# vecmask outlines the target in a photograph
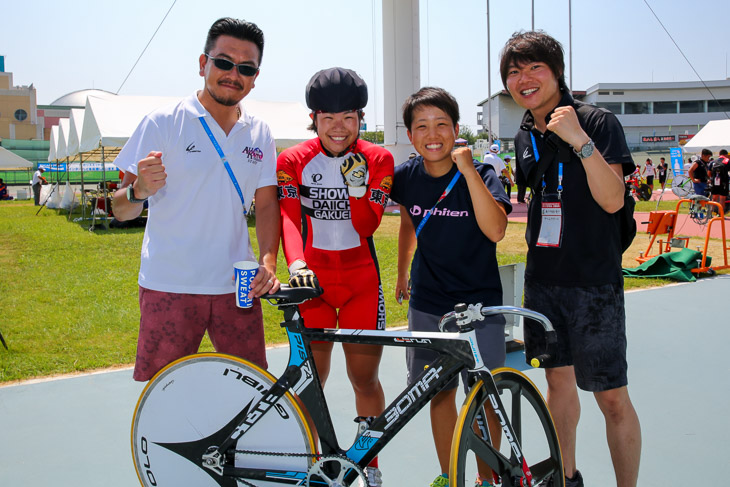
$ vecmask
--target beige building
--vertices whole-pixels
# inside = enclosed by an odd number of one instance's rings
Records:
[[[12,73],[5,72],[0,68],[0,139],[15,139],[19,140],[44,139],[43,122],[38,120],[36,96],[36,91],[32,84],[28,86],[13,86],[13,80]]]

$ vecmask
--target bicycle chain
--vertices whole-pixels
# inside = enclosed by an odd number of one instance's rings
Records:
[[[234,454],[244,454],[264,456],[295,457],[309,457],[318,459],[324,459],[328,458],[335,459],[345,459],[349,461],[349,458],[342,455],[327,455],[303,453],[297,453],[273,452],[249,450],[233,450]],[[237,476],[236,479],[247,487],[260,487]]]

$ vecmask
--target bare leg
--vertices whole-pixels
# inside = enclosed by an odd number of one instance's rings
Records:
[[[331,363],[331,354],[334,343],[328,342],[319,342],[315,343],[311,343],[312,354],[317,372],[323,387],[323,389],[329,374]]]
[[[356,407],[357,414],[361,416],[378,416],[384,411],[385,401],[383,389],[378,377],[378,372],[382,354],[382,346],[366,345],[343,343],[343,348],[346,360],[347,373],[355,393]]]
[[[430,414],[432,431],[437,455],[442,472],[449,472],[449,467],[451,443],[457,418],[457,412],[455,403],[456,389],[440,392],[430,401]]]
[[[626,386],[615,389],[594,393],[598,404],[605,417],[607,439],[614,467],[618,487],[635,487],[637,483],[640,460],[641,446],[641,436],[639,419],[632,404]]]
[[[580,407],[574,370],[573,366],[546,369],[546,378],[548,383],[547,402],[558,434],[562,455],[564,470],[567,477],[573,477],[576,470],[576,460],[575,456],[576,444],[576,431],[580,416]]]

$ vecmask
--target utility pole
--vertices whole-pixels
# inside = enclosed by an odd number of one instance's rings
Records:
[[[489,145],[491,145],[493,141],[492,135],[491,90],[491,58],[490,35],[490,17],[489,0],[487,0],[486,3],[487,29],[487,56],[488,78],[488,98],[487,102],[488,116],[488,135]]]

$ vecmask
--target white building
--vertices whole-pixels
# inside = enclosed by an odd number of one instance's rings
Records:
[[[624,128],[629,148],[633,151],[661,150],[683,144],[698,132],[709,121],[730,118],[730,79],[716,81],[645,83],[599,83],[583,91],[573,91],[575,99],[609,109],[616,115]],[[511,141],[518,130],[524,111],[516,105],[509,94],[504,90],[490,97],[493,134],[502,140]],[[478,104],[482,111],[477,113],[478,122],[485,131],[490,123],[487,109],[487,99]]]

